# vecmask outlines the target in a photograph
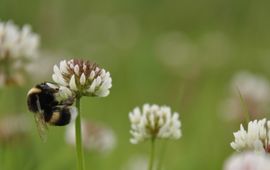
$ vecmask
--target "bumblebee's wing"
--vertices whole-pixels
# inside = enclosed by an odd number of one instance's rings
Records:
[[[46,123],[42,112],[39,112],[35,114],[35,120],[39,135],[42,141],[45,142],[47,139],[47,132],[48,128],[47,123]]]
[[[39,135],[42,140],[43,141],[45,142],[47,138],[47,133],[46,133],[48,129],[47,122],[46,124],[44,116],[44,111],[42,110],[41,109],[38,95],[37,97],[37,104],[36,102],[39,111],[36,113],[35,114],[35,120],[39,134]]]

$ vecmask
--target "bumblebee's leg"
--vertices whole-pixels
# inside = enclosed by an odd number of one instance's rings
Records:
[[[65,105],[69,106],[73,105],[74,101],[74,97],[69,97],[69,98],[58,103],[61,105]]]

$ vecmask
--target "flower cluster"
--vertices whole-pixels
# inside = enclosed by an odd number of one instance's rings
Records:
[[[25,25],[20,29],[14,24],[10,21],[5,23],[0,21],[0,67],[0,82],[2,85],[14,83],[12,84],[21,84],[23,79],[21,73],[24,68],[25,64],[37,57],[38,48],[39,44],[39,36],[31,31],[31,27],[29,25]]]
[[[224,117],[228,119],[242,119],[244,118],[242,113],[243,111],[241,101],[239,98],[239,90],[243,98],[248,108],[251,117],[255,119],[255,118],[262,117],[263,113],[267,112],[269,108],[270,100],[270,84],[268,80],[264,77],[259,75],[257,75],[244,71],[242,71],[238,73],[233,76],[230,86],[230,94],[227,99],[223,102],[221,106],[222,111]]]
[[[130,157],[126,163],[124,165],[121,170],[147,170],[148,168],[148,163],[149,161],[147,156],[145,155],[135,155],[131,157]],[[155,163],[155,170],[157,166]]]
[[[114,133],[111,129],[95,123],[83,120],[82,123],[82,139],[84,148],[88,150],[89,151],[97,151],[101,153],[107,153],[109,152],[115,147],[116,143],[116,138]],[[67,127],[66,136],[66,141],[68,144],[75,145],[75,125],[74,123]]]
[[[233,155],[225,162],[224,166],[224,170],[269,170],[270,164],[270,158],[268,155],[260,153],[249,152],[246,152],[242,153],[238,153]]]
[[[269,145],[270,139],[270,121],[265,120],[267,119],[263,119],[258,121],[256,120],[249,122],[247,131],[244,129],[242,124],[241,123],[240,130],[234,133],[235,141],[231,143],[231,147],[236,150],[239,151],[250,150],[262,152],[269,152],[270,150],[270,143]]]
[[[179,119],[179,114],[176,112],[172,113],[170,108],[166,106],[162,106],[145,104],[142,110],[141,111],[138,107],[133,110],[133,111],[129,113],[129,117],[131,124],[131,131],[130,131],[133,137],[130,141],[131,143],[136,144],[143,141],[147,139],[164,138],[178,139],[181,137],[181,133],[180,126],[181,128],[181,123]]]
[[[1,22],[0,23],[0,59],[9,58],[7,57],[16,58],[21,57],[28,58],[36,58],[37,48],[39,45],[39,36],[36,34],[31,32],[31,27],[28,25],[24,25],[21,30],[15,25],[10,21],[5,23]]]
[[[1,116],[0,123],[0,143],[3,144],[9,144],[14,142],[18,142],[18,143],[22,142],[23,139],[28,136],[29,132],[30,129],[28,120],[24,116],[12,115],[8,115],[10,116],[2,117]]]
[[[75,59],[73,59],[68,61],[64,60],[60,62],[59,66],[55,65],[54,68],[54,73],[52,76],[53,79],[56,83],[69,88],[77,95],[84,96],[95,96],[104,97],[108,95],[109,95],[110,91],[109,90],[112,86],[112,80],[110,76],[110,73],[106,71],[106,70],[99,67],[95,64],[88,61],[86,61]]]

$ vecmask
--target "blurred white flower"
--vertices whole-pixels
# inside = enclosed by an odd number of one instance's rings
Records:
[[[232,89],[239,88],[242,94],[248,98],[254,98],[252,99],[259,103],[261,102],[268,101],[269,101],[270,93],[270,85],[267,79],[261,76],[249,73],[249,72],[242,71],[235,75],[233,78],[231,86],[232,86]]]
[[[148,168],[148,160],[147,156],[143,155],[135,155],[137,156],[132,156],[123,167],[122,170],[147,170]]]
[[[81,125],[82,129],[82,142],[85,149],[89,151],[96,151],[105,154],[110,152],[115,148],[116,144],[116,137],[112,129],[106,127],[95,123],[83,120]],[[74,146],[76,141],[75,138],[75,124],[73,123],[67,127],[66,134],[66,142]]]
[[[270,121],[265,120],[267,119],[263,119],[258,121],[257,120],[251,121],[248,123],[248,127],[246,131],[241,123],[240,128],[240,130],[234,133],[235,140],[231,143],[231,147],[237,151],[252,150],[252,151],[263,152],[269,152],[270,150],[270,144],[269,146],[270,138]]]
[[[267,154],[261,153],[247,152],[243,152],[245,153],[239,153],[232,155],[229,159],[225,161],[224,168],[222,169],[227,170],[270,170],[270,158]]]
[[[37,57],[39,42],[39,36],[31,31],[31,27],[28,25],[24,25],[21,29],[17,26],[11,21],[5,23],[0,21],[0,78],[1,76],[0,85],[1,86],[12,84],[23,84],[23,73],[25,69],[25,65]]]
[[[48,79],[50,76],[51,78],[51,68],[59,61],[59,57],[64,55],[62,54],[66,52],[63,52],[42,50],[40,50],[38,55],[38,59],[34,60],[28,64],[27,63],[26,68],[27,74],[31,75],[31,79],[34,80],[36,81],[34,82],[41,82]],[[40,71],[40,68],[42,68],[42,71]]]
[[[249,113],[252,118],[255,118],[266,113],[269,107],[270,101],[270,84],[267,80],[267,79],[261,76],[253,74],[250,73],[245,71],[240,71],[242,72],[237,73],[233,78],[230,85],[230,94],[226,100],[221,104],[221,111],[223,115],[226,119],[231,119],[244,118],[243,114],[243,106],[242,106],[238,90],[238,88],[240,92],[248,109]]]
[[[37,53],[37,49],[39,45],[39,36],[36,34],[31,32],[31,27],[28,25],[24,25],[21,30],[11,21],[5,22],[7,23],[0,22],[0,60],[8,57],[13,58],[23,57],[27,59],[35,58]]]
[[[94,96],[105,97],[109,95],[110,91],[109,91],[112,86],[112,80],[109,72],[99,67],[95,64],[88,61],[86,61],[75,59],[73,59],[68,61],[64,60],[60,62],[59,66],[55,65],[54,68],[54,74],[52,75],[52,79],[58,84],[69,88],[78,95],[85,96]]]
[[[23,116],[17,115],[10,115],[12,116],[1,117],[0,122],[0,143],[8,143],[6,144],[16,141],[21,142],[24,136],[25,138],[29,132],[30,129],[28,120]]]
[[[141,110],[137,107],[131,112],[129,113],[129,117],[131,124],[131,129],[130,133],[132,134],[132,139],[131,137],[130,141],[132,144],[136,144],[143,141],[147,139],[164,138],[175,139],[179,139],[181,136],[181,123],[179,119],[179,114],[176,112],[172,113],[170,108],[166,106],[162,106],[145,104],[142,110]]]

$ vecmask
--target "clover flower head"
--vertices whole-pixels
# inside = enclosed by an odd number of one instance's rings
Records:
[[[116,145],[116,137],[112,129],[109,128],[96,123],[85,120],[83,120],[82,123],[82,140],[84,148],[89,151],[96,151],[100,153],[104,154],[108,153],[114,149]],[[71,145],[75,145],[76,141],[75,140],[75,124],[73,123],[67,127],[66,134],[66,142]]]
[[[147,156],[145,155],[133,155],[133,157],[132,155],[124,165],[122,168],[122,170],[147,170],[148,168],[148,163],[149,161]],[[157,165],[155,163],[155,168],[153,169],[156,169]]]
[[[260,102],[266,103],[264,102],[269,102],[270,92],[270,84],[268,80],[264,77],[260,75],[253,74],[246,71],[241,71],[234,76],[231,84],[231,88],[234,93],[237,86],[239,89],[243,96],[244,96],[248,99],[252,100],[257,103],[262,103]]]
[[[12,115],[11,115],[4,117],[3,116],[0,120],[0,143],[3,144],[9,144],[15,142],[15,141],[19,143],[22,142],[23,139],[28,136],[29,132],[30,129],[28,120],[24,116],[16,114]]]
[[[8,85],[13,84],[20,85],[24,83],[23,74],[22,74],[26,69],[27,64],[32,60],[37,58],[39,42],[39,36],[31,31],[31,27],[28,25],[24,25],[21,29],[11,21],[6,22],[0,22],[0,86]]]
[[[240,130],[234,133],[235,140],[231,143],[231,147],[237,151],[252,150],[252,151],[263,152],[270,152],[270,143],[269,145],[270,139],[270,121],[265,120],[267,119],[263,119],[258,121],[257,120],[251,121],[248,124],[248,128],[246,131],[244,128],[242,124],[241,123]]]
[[[269,108],[270,100],[270,84],[268,80],[264,77],[260,75],[253,74],[249,72],[245,71],[240,71],[234,75],[231,81],[229,88],[230,92],[228,97],[222,102],[220,107],[222,115],[225,119],[230,120],[243,120],[244,118],[242,112],[243,110],[239,96],[239,91],[245,102],[248,107],[248,110],[252,119],[255,119],[259,117],[263,117]]]
[[[110,88],[112,87],[112,80],[109,72],[99,67],[94,63],[87,61],[76,59],[72,59],[68,61],[64,60],[60,62],[59,66],[57,65],[54,66],[54,72],[52,76],[52,79],[58,84],[62,86],[65,86],[69,88],[75,93],[78,95],[85,96],[95,96],[104,97],[108,96],[110,92]]]
[[[21,30],[11,21],[9,21],[5,23],[4,22],[0,22],[0,60],[4,58],[9,58],[7,57],[14,58],[22,57],[27,58],[34,58],[36,57],[37,49],[39,45],[39,36],[31,31],[31,27],[28,25],[24,25]]]
[[[225,160],[224,168],[222,169],[227,170],[269,170],[270,164],[270,157],[267,155],[263,153],[246,152],[234,154],[226,161]]]
[[[163,138],[164,139],[179,139],[181,136],[181,123],[179,119],[179,114],[176,112],[172,113],[170,107],[164,106],[153,105],[145,104],[141,110],[137,107],[131,112],[129,113],[129,117],[131,124],[131,129],[130,133],[131,133],[133,137],[129,140],[132,144],[136,144],[140,142],[144,141],[147,139]]]

